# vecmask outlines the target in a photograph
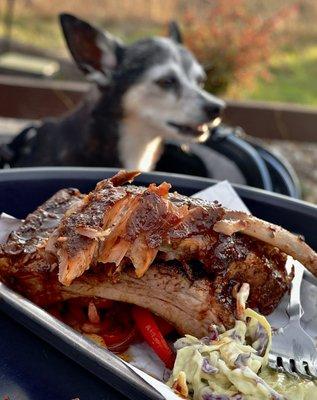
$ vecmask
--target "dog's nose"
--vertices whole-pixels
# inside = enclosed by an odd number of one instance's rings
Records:
[[[222,105],[213,103],[209,103],[204,105],[204,111],[208,118],[210,119],[214,119],[217,117],[219,117],[222,112],[224,107]]]

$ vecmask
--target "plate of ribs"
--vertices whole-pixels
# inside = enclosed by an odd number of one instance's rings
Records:
[[[0,211],[22,219],[0,246],[0,278],[4,289],[22,296],[14,300],[16,308],[27,299],[39,321],[46,320],[68,327],[97,348],[118,355],[123,365],[134,364],[146,373],[166,382],[170,389],[161,398],[176,396],[205,400],[214,399],[284,398],[276,383],[265,384],[260,397],[256,393],[265,365],[265,345],[258,349],[259,338],[252,338],[256,324],[261,332],[262,315],[268,316],[275,310],[289,290],[294,272],[288,273],[285,267],[288,257],[292,257],[304,265],[311,280],[317,275],[317,238],[313,233],[317,220],[316,207],[300,201],[250,188],[234,186],[251,213],[225,208],[219,201],[209,202],[189,196],[214,184],[212,180],[156,173],[140,175],[138,171],[117,171],[109,169],[50,168],[4,171],[0,176]],[[243,322],[248,340],[243,345],[250,347],[260,363],[237,367],[237,360],[246,359],[241,352],[232,366],[219,347],[222,342],[245,349],[236,343]],[[184,351],[192,351],[193,346],[200,351],[202,376],[194,379],[183,365]],[[230,374],[244,373],[246,366],[257,376],[253,387],[236,385]],[[50,398],[50,390],[44,386],[36,393],[24,398]],[[99,380],[93,398],[104,398]],[[148,368],[143,358],[158,368],[162,376]],[[47,345],[33,337],[35,349]],[[4,381],[2,385],[8,391],[0,394],[10,395],[11,386]],[[62,354],[53,357],[56,364],[64,362]],[[12,352],[20,352],[24,343],[19,342]],[[79,395],[85,379],[81,377],[78,388]],[[78,367],[74,364],[72,371],[74,381]],[[142,379],[151,380],[134,368]],[[269,342],[270,333],[261,335]],[[111,391],[111,398],[122,396]],[[7,316],[0,314],[5,325]],[[136,396],[120,390],[128,397]],[[23,385],[15,379],[15,385]],[[112,382],[103,377],[108,385]]]

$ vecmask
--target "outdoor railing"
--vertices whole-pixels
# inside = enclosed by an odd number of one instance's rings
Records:
[[[89,83],[61,81],[45,81],[37,79],[16,77],[0,75],[0,117],[31,119],[39,119],[52,116],[59,116],[73,109],[80,101],[89,89]],[[317,141],[317,108],[284,104],[249,101],[237,101],[227,100],[227,106],[224,116],[225,122],[237,126],[241,126],[250,135],[261,138],[293,140],[298,141]]]

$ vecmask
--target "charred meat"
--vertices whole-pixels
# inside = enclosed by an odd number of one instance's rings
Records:
[[[157,186],[153,184],[146,189],[133,186],[120,186],[127,181],[131,181],[137,173],[122,171],[113,178],[99,182],[94,191],[85,196],[72,189],[59,192],[33,213],[28,216],[20,228],[12,233],[0,254],[0,274],[3,281],[40,305],[46,305],[58,300],[76,297],[93,297],[106,298],[141,305],[173,323],[179,332],[202,336],[208,333],[208,328],[214,323],[229,326],[234,322],[235,296],[242,283],[247,282],[251,287],[249,306],[267,314],[274,310],[283,295],[288,289],[291,277],[286,274],[285,265],[287,254],[294,256],[316,275],[317,256],[302,240],[281,228],[246,214],[233,212],[223,208],[219,203],[208,203],[176,194],[169,193],[170,185],[166,183]]]

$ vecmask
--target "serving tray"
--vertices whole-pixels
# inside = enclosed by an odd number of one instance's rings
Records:
[[[10,400],[41,400],[78,399],[82,400],[115,399],[122,399],[126,397],[119,393],[42,340],[0,312],[0,324],[1,334],[0,347],[1,351],[0,366],[0,399],[7,395]],[[113,169],[89,168],[32,168],[17,170],[0,171],[0,211],[22,218],[34,209],[60,188],[67,187],[77,187],[83,192],[87,192],[94,187],[95,183],[99,180],[113,175],[117,171]],[[305,236],[308,243],[317,251],[317,236],[315,230],[317,219],[317,207],[307,203],[259,190],[235,185],[236,190],[249,208],[251,212],[260,217],[282,225],[289,229]],[[144,185],[154,182],[159,183],[165,180],[171,183],[174,189],[183,194],[190,195],[215,183],[213,180],[201,178],[159,173],[141,174],[136,183]]]

